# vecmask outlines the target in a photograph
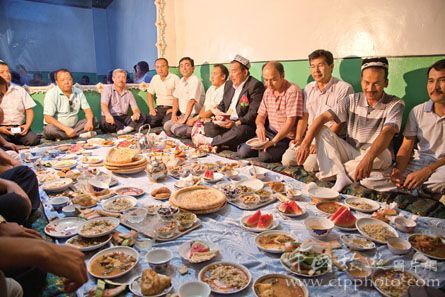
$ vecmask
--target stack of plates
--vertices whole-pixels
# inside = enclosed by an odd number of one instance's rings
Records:
[[[219,210],[225,206],[227,199],[225,195],[220,191],[214,188],[203,186],[194,186],[190,187],[183,188],[173,193],[169,201],[172,206],[175,206],[185,211],[192,212],[196,214],[207,214],[215,212]]]
[[[105,169],[106,168],[114,173],[123,174],[131,174],[138,173],[144,171],[147,164],[147,161],[145,157],[141,155],[136,155],[133,159],[133,161],[126,163],[115,163],[107,161],[104,162]]]

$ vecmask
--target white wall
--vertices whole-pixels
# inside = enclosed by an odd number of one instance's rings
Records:
[[[229,61],[238,53],[254,61],[305,59],[310,52],[318,48],[330,49],[336,57],[359,56],[397,56],[445,54],[445,44],[444,32],[445,24],[445,0],[376,0],[372,1],[342,0],[273,0],[176,0],[166,2],[166,56],[174,65],[181,56],[191,55],[198,64]]]
[[[2,14],[0,18],[0,57],[12,64],[24,64],[28,70],[50,71],[64,66],[75,72],[96,72],[96,60],[94,42],[93,21],[91,9],[78,8],[25,1],[5,1],[1,0],[0,7]]]
[[[113,67],[117,67],[132,71],[135,64],[141,60],[145,60],[150,64],[150,68],[153,68],[153,62],[157,57],[156,44],[156,30],[154,25],[156,18],[156,12],[153,0],[114,0],[107,9],[108,24],[108,28],[110,35],[110,50]]]

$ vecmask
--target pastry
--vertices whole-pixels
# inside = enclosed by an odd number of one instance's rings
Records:
[[[285,190],[285,186],[282,182],[276,181],[272,181],[274,182],[269,182],[268,185],[273,191],[278,192],[284,192]]]
[[[139,152],[139,150],[137,150],[125,147],[121,147],[123,148],[111,148],[106,157],[106,161],[110,163],[117,164],[127,164],[133,162],[134,159]]]
[[[143,271],[141,282],[141,291],[143,295],[147,295],[149,296],[159,294],[162,292],[171,285],[171,278],[167,276],[163,275],[157,273],[151,269],[147,269]]]
[[[162,187],[155,189],[151,192],[151,196],[155,198],[156,199],[167,199],[170,197],[171,191],[166,187]]]

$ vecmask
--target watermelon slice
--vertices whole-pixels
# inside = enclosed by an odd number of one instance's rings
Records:
[[[253,227],[257,225],[261,216],[261,210],[259,210],[257,211],[245,221],[245,224],[249,227]]]
[[[338,226],[346,228],[354,228],[356,220],[357,220],[350,210],[349,209],[345,209],[342,213],[333,220],[334,223]]]
[[[265,229],[269,228],[272,223],[273,219],[273,218],[272,214],[265,214],[260,216],[257,226],[257,228],[261,229]]]
[[[303,213],[302,209],[301,209],[295,201],[291,201],[290,200],[289,205],[291,208],[293,213],[297,215],[299,215]]]
[[[294,214],[299,215],[303,213],[302,209],[301,209],[295,201],[288,201],[281,203],[279,206],[279,211],[280,211],[287,214]]]
[[[282,202],[279,206],[279,211],[283,212],[284,213],[291,213],[292,209],[290,205],[289,206],[289,202]]]
[[[204,174],[204,178],[213,180],[214,178],[214,172],[210,170],[206,170]]]
[[[209,246],[201,242],[196,241],[194,242],[193,242],[190,248],[190,256],[191,256],[196,253],[200,253],[205,252],[211,251],[210,250]]]
[[[335,213],[330,216],[331,221],[335,222],[334,221],[342,212],[344,212],[345,208],[346,209],[348,208],[341,206],[343,207],[339,207]]]

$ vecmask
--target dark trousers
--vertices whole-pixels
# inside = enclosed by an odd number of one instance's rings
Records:
[[[152,116],[150,115],[148,122],[149,123],[151,127],[158,127],[163,126],[166,122],[170,120],[171,118],[172,113],[171,112],[167,113],[168,110],[172,108],[171,106],[157,106],[156,109],[156,116]],[[180,114],[178,110],[178,115]]]
[[[211,122],[204,124],[205,136],[213,138],[211,145],[220,147],[221,146],[227,147],[231,150],[236,150],[239,144],[243,143],[249,139],[255,136],[255,128],[251,126],[247,125],[243,125],[238,126],[234,125],[231,129],[226,129],[214,124]]]
[[[0,178],[12,181],[19,185],[28,196],[31,202],[32,210],[37,209],[40,205],[40,200],[37,177],[33,171],[28,166],[17,166],[0,174]],[[22,197],[15,193],[0,193],[0,214],[8,221],[23,224],[31,211]]]
[[[12,135],[0,134],[3,138],[9,142],[19,145],[30,146],[34,146],[40,144],[40,137],[36,134],[30,130],[27,134],[22,136],[23,135],[18,134]]]
[[[133,121],[129,115],[113,115],[113,116],[115,123],[114,125],[107,123],[104,116],[101,117],[100,128],[101,129],[103,133],[113,133],[123,129],[124,127],[129,126],[137,130],[143,125],[145,124],[147,119],[146,115],[145,115],[141,113],[140,117],[137,121]]]
[[[289,138],[284,138],[277,143],[276,146],[269,147],[266,151],[261,151],[253,149],[245,143],[243,143],[238,146],[237,153],[240,158],[258,157],[261,162],[269,163],[276,162],[280,162],[284,153],[288,149],[290,140]],[[278,133],[266,128],[266,137],[271,140]]]

